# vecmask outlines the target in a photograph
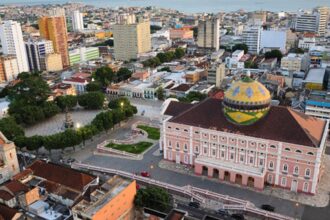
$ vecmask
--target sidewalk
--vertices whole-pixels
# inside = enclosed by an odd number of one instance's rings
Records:
[[[325,207],[329,204],[330,180],[330,170],[325,169],[324,173],[318,186],[317,194],[313,196],[301,193],[297,193],[287,190],[279,188],[273,187],[265,187],[263,191],[258,191],[253,188],[232,183],[218,180],[213,178],[209,178],[205,176],[199,176],[194,174],[194,170],[188,166],[164,160],[161,160],[158,165],[160,168],[176,172],[201,178],[202,180],[208,179],[209,181],[218,182],[221,184],[229,184],[241,188],[259,193],[291,201],[316,207]],[[325,159],[324,166],[329,168],[330,164],[330,156],[325,154]]]

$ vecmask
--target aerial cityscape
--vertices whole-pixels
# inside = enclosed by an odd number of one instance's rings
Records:
[[[170,0],[166,1],[146,0],[80,1],[52,0],[2,0],[0,4],[0,220],[134,220],[330,220],[330,138],[329,134],[330,106],[330,2],[322,0],[311,1],[303,0],[278,1],[248,0]]]

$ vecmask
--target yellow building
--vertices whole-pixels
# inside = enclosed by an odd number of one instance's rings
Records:
[[[39,28],[41,37],[52,41],[55,54],[56,53],[61,54],[63,67],[66,67],[70,65],[69,63],[68,50],[68,41],[67,30],[66,21],[64,16],[54,16],[50,17],[43,17],[39,18]]]
[[[117,24],[113,26],[114,48],[115,60],[122,60],[127,61],[129,60],[138,58],[139,54],[144,53],[151,51],[151,44],[150,25],[150,21],[140,21],[136,23],[132,23]]]
[[[61,54],[55,53],[51,53],[53,54],[48,54],[44,57],[40,57],[42,69],[45,69],[46,71],[50,71],[54,72],[63,70],[62,58]]]
[[[72,208],[73,216],[74,220],[90,219],[93,220],[134,220],[134,199],[136,192],[136,184],[135,180],[130,180],[124,179],[118,176],[114,176],[105,183],[99,188],[92,192],[88,201],[84,199],[82,200]]]

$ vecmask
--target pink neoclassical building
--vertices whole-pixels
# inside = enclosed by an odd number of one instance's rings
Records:
[[[322,163],[329,122],[315,118],[294,111],[286,107],[270,106],[270,98],[269,91],[261,84],[247,77],[235,83],[226,91],[224,100],[208,99],[196,104],[189,104],[168,100],[164,103],[163,110],[164,119],[161,131],[161,148],[165,159],[176,163],[185,164],[193,167],[196,174],[234,183],[250,186],[262,190],[266,184],[284,188],[293,191],[315,194],[323,170]]]

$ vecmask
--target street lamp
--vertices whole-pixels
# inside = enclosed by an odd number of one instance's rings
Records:
[[[124,102],[121,102],[120,105],[122,109],[124,105]]]
[[[81,124],[78,122],[77,124],[76,122],[76,127],[77,129],[81,128]]]

